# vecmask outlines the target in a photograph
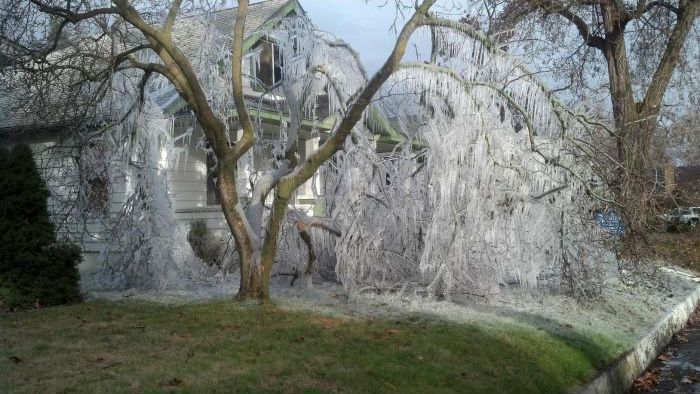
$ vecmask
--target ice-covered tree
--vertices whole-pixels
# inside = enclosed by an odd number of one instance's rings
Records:
[[[284,58],[281,83],[267,87],[267,93],[284,97],[283,109],[291,121],[283,125],[270,169],[254,178],[250,202],[242,203],[235,172],[262,140],[244,97],[242,62],[248,1],[240,0],[230,35],[207,34],[201,46],[204,61],[194,62],[181,51],[173,30],[178,15],[208,8],[206,3],[177,0],[140,2],[123,0],[83,2],[32,0],[28,3],[6,0],[6,27],[13,68],[26,75],[47,74],[46,87],[57,81],[91,99],[77,101],[82,109],[99,108],[117,75],[131,74],[120,87],[131,82],[134,106],[122,105],[122,120],[143,104],[151,83],[171,83],[191,108],[216,159],[218,197],[234,240],[241,274],[239,298],[269,299],[269,283],[293,192],[320,170],[337,180],[334,191],[326,191],[328,210],[343,226],[335,250],[342,262],[337,269],[347,283],[391,276],[404,279],[418,273],[430,278],[431,292],[452,291],[457,287],[487,291],[510,275],[532,285],[544,265],[510,265],[511,261],[543,258],[546,253],[560,260],[585,255],[554,234],[572,230],[571,242],[583,229],[568,226],[567,204],[589,190],[585,185],[587,167],[577,165],[579,147],[570,131],[577,122],[515,59],[509,57],[470,25],[441,18],[429,12],[436,0],[425,0],[415,5],[384,64],[373,76],[367,76],[351,47],[317,31],[304,16],[292,17],[260,32],[275,40]],[[327,96],[337,120],[328,138],[313,152],[300,159],[297,134],[303,114],[313,116],[320,95]],[[367,127],[378,121],[376,102],[382,102],[385,110],[405,136],[396,140],[396,157],[380,160],[368,140]],[[427,63],[403,63],[406,48],[416,32],[433,30],[432,55]],[[381,218],[370,205],[384,205],[399,218],[368,233],[361,228]],[[371,255],[373,249],[385,252],[396,246],[404,248],[395,254],[420,264],[413,266],[387,259],[385,254]],[[338,233],[328,222],[297,221],[300,231],[318,226]],[[40,39],[39,26],[50,19],[53,23],[48,44]],[[230,128],[228,116],[233,110],[243,132],[237,136]],[[480,233],[464,230],[468,221],[477,229],[494,228]],[[74,50],[65,48],[66,42],[84,42]],[[530,236],[525,221],[540,232]],[[405,103],[391,102],[392,97],[408,97]],[[274,198],[270,208],[264,206],[269,194]],[[505,237],[498,234],[497,227],[504,227]],[[516,220],[513,211],[522,210]],[[374,187],[384,194],[375,196]]]
[[[342,233],[336,245],[339,278],[349,287],[414,292],[448,297],[458,292],[485,296],[496,292],[503,286],[539,287],[543,284],[561,286],[568,291],[586,296],[599,293],[604,248],[590,215],[605,197],[591,187],[592,168],[589,124],[566,108],[534,78],[519,59],[499,49],[491,40],[469,25],[435,18],[423,35],[432,37],[430,56],[421,62],[403,63],[379,92],[379,104],[403,137],[390,152],[379,154],[373,149],[371,136],[353,138],[335,163],[335,181],[326,186],[327,203]]]

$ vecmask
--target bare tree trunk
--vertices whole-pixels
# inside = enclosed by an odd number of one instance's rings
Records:
[[[280,188],[287,187],[283,184],[280,184],[274,198],[272,209],[265,231],[265,240],[262,249],[261,260],[263,288],[263,300],[269,300],[269,286],[272,268],[276,258],[279,236],[286,212],[287,205],[289,198],[293,190],[284,194],[280,193]]]
[[[624,34],[626,12],[617,2],[609,2],[600,6],[605,29],[605,38],[602,49],[607,62],[610,93],[616,132],[616,143],[618,158],[622,166],[617,169],[614,187],[618,200],[625,208],[625,213],[629,227],[628,234],[642,233],[646,225],[650,208],[649,191],[646,179],[647,158],[649,151],[649,144],[656,119],[642,119],[633,93],[629,62]]]
[[[241,207],[236,188],[235,164],[230,162],[228,164],[220,160],[218,165],[219,169],[219,176],[217,182],[220,202],[226,221],[236,243],[240,267],[240,284],[237,299],[245,299],[249,298],[260,299],[263,294],[262,278],[260,270],[260,250],[252,235]]]

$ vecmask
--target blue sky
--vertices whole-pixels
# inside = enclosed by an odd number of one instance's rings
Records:
[[[358,51],[367,70],[371,74],[377,70],[387,58],[395,43],[397,33],[403,26],[405,19],[401,14],[397,12],[396,0],[298,0],[316,26],[321,30],[328,32],[349,43],[354,49]],[[449,17],[463,15],[465,7],[464,1],[459,0],[438,0],[432,10]],[[406,18],[412,14],[413,9],[407,7],[413,4],[413,0],[401,0]],[[224,3],[230,6],[236,6],[237,0],[225,0]],[[412,43],[408,58],[414,58],[415,50]],[[426,46],[417,39],[412,42],[420,47]],[[262,0],[250,0],[254,3]],[[396,23],[395,29],[391,27]]]
[[[394,21],[396,10],[390,3],[383,7],[379,7],[386,1],[342,0],[300,0],[302,5],[318,28],[331,33],[347,42],[358,51],[368,72],[372,73],[380,67],[392,49],[396,36],[395,32],[389,29]],[[398,28],[402,28],[400,22]]]

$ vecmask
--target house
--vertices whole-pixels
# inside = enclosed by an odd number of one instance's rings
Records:
[[[171,117],[174,137],[181,136],[191,129],[192,133],[182,140],[188,152],[187,159],[180,162],[170,175],[170,191],[176,218],[183,223],[205,218],[210,229],[224,233],[228,232],[217,198],[212,173],[213,157],[196,145],[202,140],[202,133],[186,103],[170,84],[154,94],[155,100],[163,109],[164,113]],[[287,16],[303,14],[304,10],[297,0],[267,0],[250,5],[246,21],[244,48],[243,70],[248,70],[248,75],[244,78],[245,94],[253,118],[261,124],[263,140],[268,136],[271,141],[280,131],[280,123],[290,120],[278,108],[281,103],[278,97],[264,96],[262,87],[275,84],[280,78],[280,57],[276,46],[259,32]],[[191,21],[194,17],[178,18],[173,29],[173,36],[177,44],[194,64],[207,60],[200,57],[199,48],[207,29],[213,29],[223,36],[230,36],[237,9],[231,8],[214,12],[210,17],[210,27]],[[314,151],[335,123],[329,115],[328,107],[321,105],[314,119],[304,119],[299,136],[299,142],[304,154]],[[239,189],[244,198],[250,191],[248,177],[252,171],[264,170],[266,162],[272,157],[270,149],[255,153],[239,170]],[[310,182],[299,190],[294,203],[311,210],[315,204]]]
[[[167,185],[174,216],[178,223],[187,224],[202,218],[213,232],[228,236],[229,231],[218,203],[215,190],[213,158],[202,149],[202,134],[191,111],[172,86],[168,85],[151,92],[151,96],[160,109],[173,141],[184,154],[167,172]],[[259,32],[273,25],[286,16],[303,14],[304,10],[297,0],[265,0],[250,5],[246,25],[244,68],[249,74],[244,83],[246,99],[251,103],[251,116],[260,124],[262,139],[280,134],[280,124],[289,120],[284,112],[280,112],[278,98],[263,95],[259,85],[273,85],[280,77],[279,54],[274,43]],[[67,183],[65,173],[78,164],[68,149],[58,160],[47,158],[47,151],[60,149],[72,126],[70,119],[57,113],[55,117],[35,114],[29,109],[19,109],[12,106],[5,95],[0,100],[0,144],[9,145],[26,141],[35,149],[40,167],[45,172],[51,193],[50,202],[55,220],[63,220],[71,214],[57,202],[63,198],[80,192],[77,185]],[[203,61],[199,48],[203,39],[213,28],[223,35],[230,34],[237,11],[236,7],[213,12],[206,27],[194,17],[181,17],[176,20],[173,31],[174,40],[193,64]],[[88,180],[90,193],[87,203],[93,205],[97,211],[106,210],[108,215],[117,215],[124,206],[133,186],[128,173],[118,181],[107,177],[96,171]],[[321,98],[314,117],[303,120],[298,137],[303,157],[320,145],[333,126],[334,118],[329,115],[328,105]],[[98,223],[76,223],[74,219],[63,228],[83,245],[86,260],[94,262],[105,247]],[[250,193],[248,178],[251,173],[263,168],[272,155],[271,148],[250,155],[238,170],[239,189],[243,198]],[[312,215],[315,203],[311,185],[316,179],[309,182],[298,190],[294,203]],[[89,149],[92,155],[100,155],[100,145],[96,144]],[[71,99],[56,93],[56,101]],[[236,119],[233,113],[230,122],[234,131]],[[105,163],[104,173],[109,171],[109,164]]]

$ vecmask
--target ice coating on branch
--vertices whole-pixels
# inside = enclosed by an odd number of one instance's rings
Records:
[[[195,257],[187,239],[188,226],[176,222],[168,190],[168,171],[183,157],[184,150],[175,146],[175,139],[187,138],[187,134],[174,137],[170,119],[163,116],[161,109],[153,103],[147,95],[143,103],[130,112],[122,122],[110,130],[111,136],[121,143],[112,149],[112,184],[120,185],[119,179],[113,176],[119,174],[124,180],[121,184],[127,197],[116,212],[102,218],[104,230],[101,234],[104,238],[105,247],[100,257],[101,263],[95,280],[100,289],[175,289],[190,288],[205,285],[213,278],[213,272]]]
[[[173,249],[168,240],[175,228],[175,223],[167,193],[166,179],[159,165],[161,139],[168,133],[167,120],[158,115],[157,109],[148,105],[124,123],[121,127],[130,128],[136,141],[126,158],[128,162],[125,172],[127,179],[126,192],[128,196],[118,212],[107,219],[107,230],[106,245],[101,258],[103,262],[98,275],[100,284],[106,288],[133,287],[141,288],[156,287],[164,287],[164,283],[153,283],[162,277],[158,271],[163,269],[170,256],[162,256]]]
[[[248,194],[249,201],[244,207],[252,230],[261,237],[269,213],[265,201],[279,179],[290,172],[290,160],[299,159],[299,133],[303,119],[319,121],[318,108],[325,103],[331,114],[341,112],[350,95],[365,81],[365,74],[354,53],[346,44],[320,36],[306,18],[294,17],[279,20],[261,32],[266,40],[274,43],[282,64],[281,79],[269,87],[246,72],[251,67],[260,67],[260,52],[254,49],[244,58],[247,83],[262,90],[249,108],[255,121],[256,145],[243,159],[241,175],[248,176],[239,183],[251,186],[249,190],[243,187],[240,194]],[[108,220],[107,247],[102,256],[104,263],[98,275],[98,281],[102,287],[173,288],[191,287],[205,282],[215,273],[194,257],[186,239],[186,228],[175,225],[167,191],[166,172],[179,160],[187,160],[186,153],[174,141],[191,138],[191,130],[180,136],[175,136],[152,102],[150,94],[145,94],[144,103],[116,129],[116,135],[129,136],[128,141],[120,139],[121,146],[133,147],[129,156],[109,159],[120,164],[111,171],[129,179],[126,192],[129,196],[116,218]],[[229,140],[237,141],[236,110],[231,95],[231,72],[230,39],[213,26],[210,14],[190,21],[202,24],[205,32],[195,57],[190,59],[214,112],[228,128]],[[301,241],[298,224],[307,218],[305,213],[292,210],[285,221],[280,248],[278,270],[305,272],[308,267],[309,247]],[[328,236],[316,228],[310,228],[307,233],[314,239],[313,246],[317,260],[313,264],[317,270],[332,260],[332,243],[327,242]],[[280,117],[279,134],[273,135],[265,134],[258,111],[263,105],[274,106]],[[127,88],[116,89],[117,81],[135,81],[134,76],[123,75],[115,78],[115,95],[122,95],[123,103],[138,100]],[[227,270],[235,270],[237,260],[234,243],[230,240],[222,267]],[[157,75],[150,79],[145,92],[157,92],[168,88],[169,81]],[[272,151],[272,156],[263,163],[252,163],[257,154]],[[120,116],[129,111],[128,105],[111,109]],[[145,54],[144,62],[160,62],[154,54]],[[207,141],[200,141],[199,146],[209,150]],[[120,152],[115,144],[113,151]],[[332,267],[324,270],[331,273]]]
[[[600,272],[596,264],[602,251],[590,214],[596,205],[586,183],[591,177],[575,139],[582,136],[574,119],[519,62],[467,27],[450,23],[435,29],[434,57],[430,62],[405,64],[387,81],[341,151],[320,169],[320,177],[312,179],[314,196],[324,204],[315,208],[341,236],[308,224],[306,213],[290,207],[280,238],[275,272],[306,272],[312,263],[328,277],[332,266],[338,279],[349,289],[409,290],[422,295],[447,296],[457,293],[489,295],[510,284],[528,288],[565,284],[570,291],[592,292],[600,283]],[[116,218],[105,221],[109,229],[104,265],[98,276],[103,286],[156,288],[199,285],[215,274],[193,256],[183,227],[175,226],[164,172],[185,155],[173,142],[176,138],[191,138],[191,131],[174,137],[148,96],[136,111],[123,104],[138,101],[127,87],[119,87],[116,79],[112,112],[127,115],[124,123],[103,137],[107,148],[93,152],[89,171],[99,172],[106,162],[120,164],[109,168],[110,185],[125,183],[129,197]],[[306,17],[290,17],[269,25],[260,34],[278,50],[280,79],[269,84],[246,73],[245,80],[257,92],[247,97],[255,124],[256,144],[239,165],[240,194],[247,197],[244,209],[253,233],[263,238],[269,213],[269,198],[280,178],[290,174],[303,159],[300,148],[301,135],[326,137],[318,131],[322,106],[337,121],[368,79],[356,53],[345,43],[318,32]],[[239,137],[231,91],[230,37],[222,35],[204,15],[198,22],[206,27],[197,57],[191,60],[214,112],[227,127],[231,144]],[[279,130],[263,129],[261,112],[263,108],[279,115]],[[244,70],[261,68],[261,51],[254,48],[246,57]],[[145,91],[161,90],[170,82],[154,77]],[[236,254],[230,241],[225,269],[235,269]],[[309,235],[316,260],[311,262],[301,229]],[[158,61],[152,53],[148,61]]]
[[[73,131],[67,139],[61,140],[40,154],[42,165],[51,193],[50,201],[53,217],[61,236],[80,244],[89,252],[99,253],[96,271],[84,276],[84,284],[90,289],[115,289],[136,288],[140,289],[189,288],[211,283],[215,273],[195,257],[187,240],[188,226],[176,224],[168,191],[167,174],[179,160],[187,160],[187,154],[182,142],[191,138],[191,129],[180,135],[173,135],[171,119],[163,115],[162,108],[155,105],[149,94],[160,81],[153,78],[144,90],[144,97],[136,88],[142,76],[132,70],[114,73],[110,81],[111,87],[108,95],[98,105],[96,112],[106,115],[102,122],[85,124]]]
[[[345,153],[338,158],[337,178],[326,189],[327,203],[343,232],[336,245],[338,276],[347,287],[358,289],[368,286],[382,290],[414,288],[418,292],[447,297],[455,293],[490,295],[509,285],[533,288],[546,284],[565,284],[568,291],[597,292],[602,274],[597,265],[603,251],[597,238],[599,234],[591,220],[591,210],[595,204],[582,181],[590,179],[590,170],[579,159],[578,147],[572,142],[580,131],[569,123],[561,107],[517,61],[490,46],[484,41],[450,28],[439,28],[435,62],[408,64],[393,75],[378,95],[382,108],[405,138],[390,152],[378,154],[370,140],[359,138],[347,142]]]

